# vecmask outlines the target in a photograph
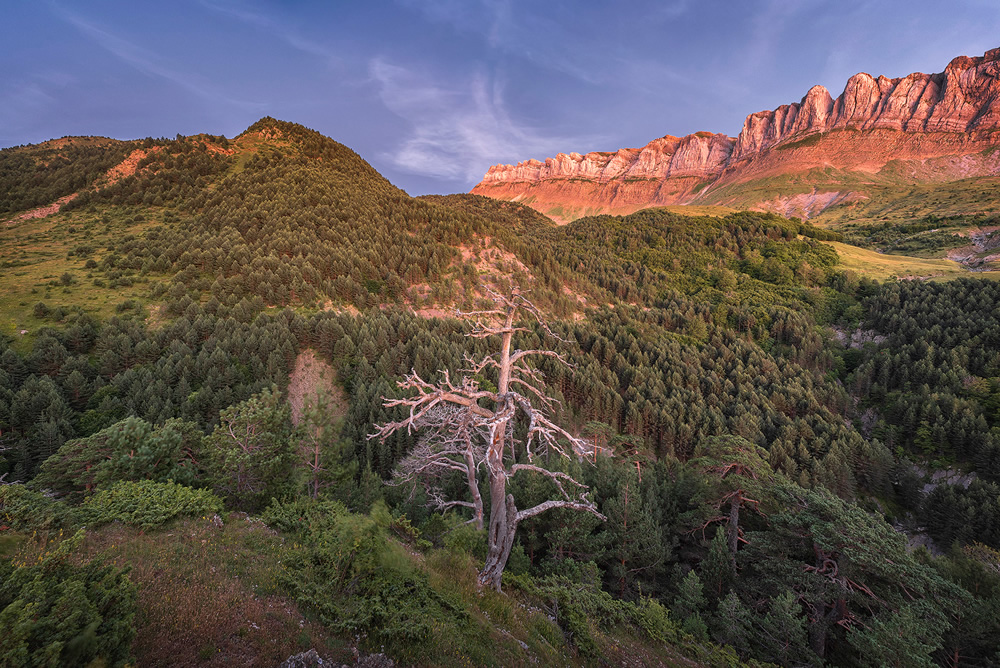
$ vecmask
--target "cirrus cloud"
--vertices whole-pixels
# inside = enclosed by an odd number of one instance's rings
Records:
[[[377,57],[371,61],[369,70],[384,105],[395,114],[409,122],[410,130],[400,144],[385,155],[398,168],[414,173],[470,183],[477,182],[490,165],[500,162],[516,162],[530,156],[547,156],[570,147],[600,143],[604,138],[596,135],[578,137],[558,136],[549,128],[541,128],[515,119],[505,106],[502,81],[477,73],[457,85],[449,86],[434,82],[431,77]]]

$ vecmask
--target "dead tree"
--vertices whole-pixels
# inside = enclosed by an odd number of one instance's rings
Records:
[[[439,383],[429,383],[413,372],[397,383],[400,387],[417,393],[406,399],[383,399],[385,407],[405,406],[409,412],[405,419],[377,426],[370,438],[384,438],[401,429],[431,428],[436,437],[426,441],[405,461],[403,475],[419,476],[424,472],[440,474],[445,467],[465,473],[475,509],[479,470],[484,468],[488,480],[490,503],[487,556],[478,584],[500,590],[502,574],[509,556],[518,523],[552,508],[566,508],[587,512],[606,520],[587,496],[587,486],[565,473],[549,470],[534,463],[535,454],[548,450],[563,456],[592,457],[592,445],[555,424],[548,416],[555,401],[544,392],[541,372],[527,364],[529,359],[547,356],[567,365],[563,355],[546,349],[512,350],[513,334],[531,331],[514,323],[521,310],[533,317],[549,335],[557,339],[533,303],[514,287],[507,295],[487,288],[494,308],[458,314],[476,323],[469,336],[477,338],[500,337],[500,350],[477,361],[466,355],[467,368],[456,383],[445,370]],[[560,495],[530,508],[517,510],[513,496],[507,492],[507,480],[520,472],[540,474],[550,480]],[[515,460],[514,424],[521,421],[526,427],[523,449],[527,463]],[[484,373],[496,373],[496,390],[482,388],[476,377]]]
[[[437,406],[423,416],[420,426],[425,430],[416,447],[397,465],[392,485],[421,482],[427,494],[429,506],[442,511],[457,507],[471,508],[477,529],[484,529],[484,508],[478,480],[480,465],[485,460],[485,446],[489,438],[488,432],[472,410],[467,407],[451,404]],[[442,479],[455,473],[461,473],[465,478],[472,501],[446,499],[439,485]]]

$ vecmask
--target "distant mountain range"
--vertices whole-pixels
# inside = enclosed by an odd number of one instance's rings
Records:
[[[902,78],[874,77],[863,72],[852,76],[835,100],[824,86],[813,86],[801,101],[748,115],[737,138],[702,131],[685,137],[663,136],[640,148],[623,148],[613,152],[561,153],[552,158],[491,167],[472,193],[524,203],[553,218],[564,222],[595,213],[626,214],[649,206],[687,204],[736,206],[811,218],[844,206],[861,216],[874,197],[883,202],[906,195],[913,184],[941,183],[1000,175],[1000,49],[992,49],[980,57],[955,57],[940,74],[914,73]]]

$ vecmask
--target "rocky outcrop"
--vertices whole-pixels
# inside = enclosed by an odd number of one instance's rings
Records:
[[[559,154],[553,158],[547,158],[544,162],[532,159],[513,165],[496,165],[490,168],[483,180],[484,184],[524,181],[535,182],[550,179],[567,179],[580,178],[602,183],[617,179],[661,179],[679,176],[691,176],[706,178],[717,176],[729,162],[734,140],[726,135],[703,132],[681,138],[669,136],[654,140],[641,149],[628,148],[612,153],[603,152]]]
[[[682,137],[664,136],[639,149],[631,148],[610,152],[560,154],[544,161],[530,160],[513,165],[493,165],[472,193],[522,201],[545,213],[568,210],[619,212],[623,209],[665,204],[710,203],[723,186],[781,173],[792,173],[818,167],[876,173],[890,163],[975,155],[1000,143],[1000,93],[1000,49],[994,49],[979,57],[957,57],[939,74],[916,73],[897,79],[860,73],[852,76],[836,100],[823,86],[814,86],[799,102],[748,115],[737,138],[705,132]],[[995,173],[994,160],[973,160],[980,172]],[[970,174],[965,160],[965,171],[954,175],[955,179],[979,174],[978,170]],[[847,195],[843,192],[827,198],[832,203]],[[938,173],[936,178],[948,178],[947,171]]]
[[[883,128],[912,133],[951,132],[955,134],[1000,129],[1000,49],[993,49],[980,58],[961,57],[953,59],[944,72],[936,74],[914,73],[902,78],[892,79],[859,73],[849,79],[842,94],[835,101],[823,86],[814,86],[798,104],[784,105],[773,111],[762,111],[748,116],[734,148],[733,159],[738,161],[796,136],[842,128],[867,129]]]

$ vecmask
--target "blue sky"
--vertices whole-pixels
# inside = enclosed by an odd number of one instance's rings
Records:
[[[124,139],[205,132],[233,137],[263,115],[301,123],[352,147],[391,181],[412,194],[462,192],[472,187],[491,164],[644,144],[664,134],[680,135],[703,130],[737,135],[746,114],[799,100],[813,84],[823,84],[838,96],[848,77],[859,71],[896,77],[915,71],[938,72],[956,55],[977,55],[1000,45],[1000,4],[992,0],[884,0],[678,0],[617,2],[582,0],[409,0],[385,1],[146,0],[16,1],[5,4],[0,20],[0,147],[71,135],[101,135]]]

